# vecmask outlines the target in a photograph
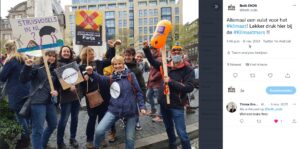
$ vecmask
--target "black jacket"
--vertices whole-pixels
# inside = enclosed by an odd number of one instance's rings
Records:
[[[24,83],[30,81],[31,85],[30,92],[30,98],[32,98],[31,103],[32,104],[46,104],[51,103],[51,96],[50,92],[51,92],[49,83],[47,77],[46,71],[44,65],[35,65],[31,67],[29,66],[24,65],[20,75],[20,81]],[[49,65],[49,67],[51,74],[53,82],[54,88],[57,88],[59,84],[58,80],[55,74],[54,73],[55,65]]]
[[[147,91],[145,84],[144,78],[143,77],[143,73],[139,68],[136,62],[135,61],[131,63],[126,63],[126,65],[130,71],[134,73],[138,81],[138,83],[143,93],[144,99],[145,102],[146,94],[146,89]]]
[[[110,86],[108,85],[103,84],[99,83],[90,77],[90,78],[88,81],[88,87],[87,86],[87,82],[85,81],[84,81],[81,83],[80,84],[81,90],[84,96],[87,93],[89,93],[98,89],[99,86],[100,93],[104,100],[104,103],[100,106],[106,107],[108,106],[110,98],[110,89],[109,91]],[[99,74],[103,75],[103,69],[108,66],[111,65],[111,60],[115,55],[115,48],[109,48],[107,52],[107,59],[101,61],[99,60],[94,60],[92,64],[91,64],[95,71]],[[81,72],[83,73],[84,72],[86,68],[86,64],[81,64],[79,67]],[[86,100],[88,106],[88,100]],[[88,92],[87,90],[88,89]]]
[[[162,106],[173,108],[183,108],[184,104],[184,100],[187,100],[187,93],[191,92],[194,88],[193,85],[193,81],[195,77],[193,69],[189,66],[184,63],[181,66],[177,67],[172,67],[168,64],[168,75],[170,79],[169,85],[170,91],[170,103],[168,106],[166,103],[166,97],[163,92],[163,81],[159,90],[159,101]],[[143,48],[143,50],[149,62],[155,69],[159,70],[162,63],[158,61],[153,58],[151,53],[149,47],[145,47],[147,48]]]

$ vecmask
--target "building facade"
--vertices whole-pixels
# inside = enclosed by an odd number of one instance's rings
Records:
[[[80,9],[85,10],[100,10],[103,14],[105,27],[103,40],[115,39],[117,38],[122,40],[124,46],[133,46],[137,49],[141,49],[143,41],[147,40],[148,41],[150,40],[154,31],[159,20],[167,19],[171,21],[173,25],[182,25],[182,0],[163,0],[73,0],[71,5],[65,6],[66,26],[65,41],[72,41],[75,37],[75,11]],[[169,39],[175,39],[174,37],[176,30],[173,30]]]
[[[8,16],[4,19],[1,18],[0,21],[1,21],[0,28],[0,38],[1,42],[3,42],[7,40],[16,38],[17,37],[12,37],[12,29],[10,24],[9,19],[18,19],[23,18],[34,17],[34,0],[28,0],[23,2],[22,2],[11,8],[8,12],[9,12]],[[52,0],[52,6],[54,14],[54,15],[58,16],[60,27],[61,25],[61,30],[62,34],[64,32],[65,24],[63,10],[60,4],[57,0]]]
[[[189,61],[194,65],[198,64],[199,60],[198,42],[199,28],[199,19],[197,19],[193,21],[193,22],[185,24],[184,27],[185,31],[187,34],[188,38],[186,43],[185,41],[183,47],[184,45],[187,54],[188,56]]]

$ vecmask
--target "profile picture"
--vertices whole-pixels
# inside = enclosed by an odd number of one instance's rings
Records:
[[[226,107],[227,111],[231,113],[234,113],[236,111],[237,107],[237,105],[233,102],[229,102]]]

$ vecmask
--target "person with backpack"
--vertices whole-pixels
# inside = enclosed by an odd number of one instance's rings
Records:
[[[39,64],[33,64],[33,59],[29,59],[25,60],[25,65],[22,70],[20,76],[20,81],[24,83],[30,82],[31,87],[30,88],[30,95],[31,101],[30,105],[31,111],[30,110],[31,115],[32,131],[32,149],[43,149],[47,147],[47,144],[51,135],[57,126],[56,103],[55,99],[58,95],[57,90],[50,91],[50,84],[48,80],[45,66],[42,58],[41,57]],[[49,64],[50,75],[53,81],[54,89],[59,87],[59,82],[55,74],[54,70],[57,64],[57,55],[55,51],[49,50],[45,52],[45,56],[47,60],[48,66]],[[44,128],[44,122],[47,121],[47,126],[48,127]]]
[[[125,123],[125,129],[126,139],[125,143],[126,149],[133,149],[135,142],[135,132],[136,120],[139,115],[139,110],[143,114],[147,113],[144,106],[143,94],[140,88],[137,80],[135,74],[129,71],[125,66],[125,62],[122,56],[117,55],[113,58],[111,62],[113,66],[113,74],[109,77],[101,75],[93,71],[92,67],[87,68],[87,74],[84,75],[85,78],[92,78],[101,84],[105,84],[110,86],[110,91],[111,97],[108,109],[103,118],[98,125],[95,132],[94,148],[100,148],[100,142],[104,139],[105,133],[118,119],[122,119]]]
[[[85,95],[86,99],[87,111],[89,118],[87,124],[86,131],[87,141],[86,146],[88,149],[93,147],[94,134],[95,130],[96,121],[98,118],[98,123],[100,122],[107,110],[109,102],[110,97],[109,90],[109,86],[106,86],[102,84],[100,84],[96,81],[92,79],[85,79],[85,81],[81,83],[80,83],[82,94]],[[99,74],[103,75],[103,68],[107,67],[107,66],[111,65],[111,60],[115,55],[115,48],[116,46],[121,44],[121,40],[117,40],[114,42],[110,40],[109,39],[108,44],[109,49],[107,51],[107,59],[103,60],[95,60],[95,52],[93,48],[89,47],[88,46],[83,48],[81,52],[80,57],[81,62],[79,67],[82,74],[84,74],[86,70],[86,68],[90,66]],[[86,95],[89,93],[96,91],[97,89],[105,101],[102,104],[96,107],[91,108],[89,105],[88,99]]]
[[[136,52],[134,48],[132,47],[128,47],[123,53],[125,62],[125,66],[132,72],[134,73],[138,81],[140,87],[142,91],[144,99],[144,104],[146,100],[146,87],[143,75],[143,73],[139,68],[137,63],[135,59]],[[136,129],[137,130],[139,131],[142,130],[142,126],[140,125],[139,118],[137,118]]]
[[[161,112],[163,120],[169,140],[169,149],[177,149],[176,140],[174,125],[178,135],[181,141],[182,149],[191,149],[190,139],[186,131],[186,128],[184,114],[184,105],[187,95],[187,93],[191,92],[194,88],[193,82],[194,78],[194,72],[192,68],[184,61],[183,56],[183,48],[177,45],[173,46],[170,52],[171,57],[171,61],[167,65],[168,76],[163,78],[164,82],[162,82],[159,91],[159,99]],[[143,42],[144,46],[143,50],[149,62],[154,68],[158,70],[162,70],[162,63],[154,59],[150,52],[150,48],[147,42]],[[166,99],[166,95],[164,95],[164,84],[168,82],[169,90],[170,104],[167,104]]]
[[[68,121],[69,116],[71,115],[70,132],[70,137],[69,142],[72,147],[77,148],[79,147],[79,145],[76,139],[75,140],[77,130],[78,120],[78,116],[80,108],[80,99],[78,94],[79,90],[79,85],[72,85],[70,89],[63,90],[62,87],[59,88],[59,92],[61,112],[57,130],[57,148],[60,149],[65,149],[66,147],[65,143],[64,142],[64,133],[66,125]],[[62,46],[60,49],[59,54],[59,58],[57,66],[58,68],[76,61],[75,60],[73,55],[74,53],[69,46]]]
[[[16,113],[16,117],[17,121],[22,127],[23,129],[21,139],[21,143],[24,148],[30,145],[30,132],[28,127],[29,125],[29,120],[26,118],[22,117],[19,113],[29,94],[30,83],[27,83],[23,84],[19,79],[21,71],[24,65],[24,61],[26,57],[26,56],[18,52],[17,53],[17,49],[16,42],[13,40],[8,40],[5,44],[4,46],[6,50],[7,56],[7,57],[4,62],[4,65],[0,74],[0,78],[1,82],[6,82],[6,85],[5,90],[7,91],[9,107],[11,109]]]

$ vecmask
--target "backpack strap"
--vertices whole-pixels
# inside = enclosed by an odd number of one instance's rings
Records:
[[[135,95],[137,94],[136,88],[134,86],[132,76],[132,72],[129,72],[127,78],[130,82],[132,88]]]

